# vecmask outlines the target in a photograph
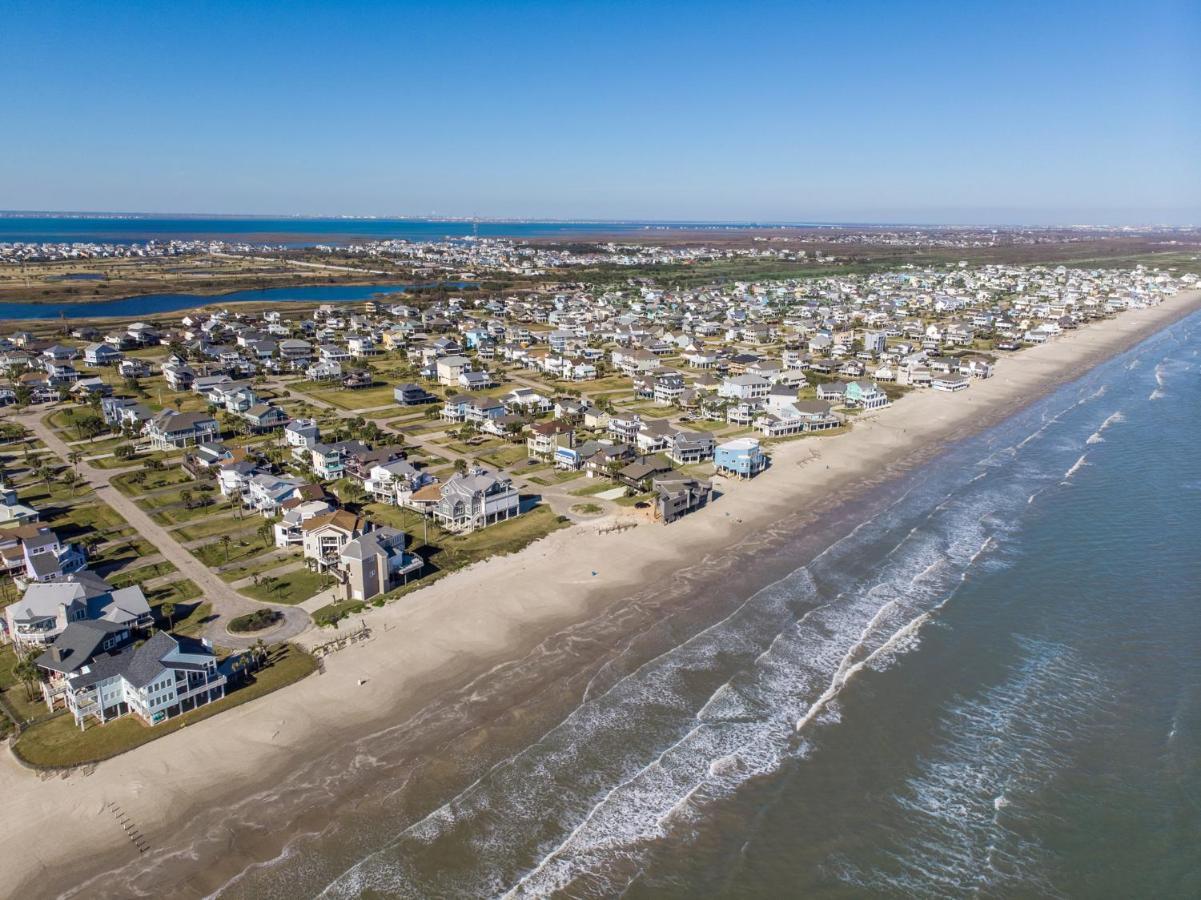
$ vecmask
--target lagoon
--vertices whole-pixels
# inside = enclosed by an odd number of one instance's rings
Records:
[[[344,302],[363,301],[377,295],[398,294],[407,289],[424,285],[389,283],[391,284],[317,285],[279,288],[242,290],[214,295],[187,293],[160,293],[92,302],[60,303],[0,303],[0,320],[117,317],[136,317],[187,310],[204,306],[243,302]],[[467,286],[467,282],[454,282],[446,284],[453,289]]]

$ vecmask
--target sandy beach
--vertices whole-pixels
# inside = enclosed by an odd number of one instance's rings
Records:
[[[984,428],[1201,306],[1201,291],[1179,294],[1156,308],[1128,312],[999,360],[995,376],[955,395],[928,391],[908,395],[895,406],[857,417],[850,433],[776,445],[770,469],[750,483],[715,481],[721,495],[711,506],[668,527],[647,522],[620,532],[603,530],[613,521],[602,519],[555,533],[515,555],[487,560],[365,616],[374,637],[326,659],[326,671],[87,770],[58,775],[32,773],[6,752],[0,765],[0,792],[7,809],[0,827],[0,868],[8,896],[52,896],[137,855],[104,805],[117,803],[151,839],[176,829],[193,810],[253,794],[330,746],[418,711],[444,691],[467,683],[568,626],[638,595],[650,584],[686,577],[687,570],[730,553],[753,553],[763,531],[782,518],[809,509],[815,518],[858,494],[928,460],[953,441]],[[311,631],[300,640],[310,646],[331,639],[328,631]],[[342,624],[342,632],[359,627],[356,620]]]

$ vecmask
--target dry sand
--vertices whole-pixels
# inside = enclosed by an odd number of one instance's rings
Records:
[[[646,523],[622,532],[601,533],[606,519],[559,531],[515,555],[487,560],[368,615],[374,638],[327,658],[326,672],[141,747],[89,771],[49,777],[26,770],[7,752],[0,762],[0,791],[5,811],[0,827],[0,867],[6,892],[40,896],[65,876],[85,877],[134,854],[122,830],[101,805],[116,802],[151,839],[175,827],[190,808],[261,789],[277,773],[311,757],[337,738],[362,731],[432,699],[449,684],[461,684],[501,660],[523,653],[551,632],[637,592],[651,575],[658,581],[728,547],[734,539],[800,508],[829,506],[833,497],[929,458],[952,441],[998,420],[1200,306],[1201,291],[1180,294],[1154,309],[1131,311],[1000,360],[994,377],[955,395],[925,390],[881,411],[858,417],[849,434],[793,441],[774,447],[772,468],[750,483],[716,482],[724,494],[708,508],[669,526]],[[305,635],[303,643],[317,644],[332,637],[328,631]]]

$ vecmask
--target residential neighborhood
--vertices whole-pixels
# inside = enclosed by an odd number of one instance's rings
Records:
[[[673,528],[769,470],[776,446],[846,433],[915,392],[958,394],[993,376],[999,358],[1126,310],[1156,305],[1197,278],[1144,269],[1100,270],[990,265],[672,288],[636,281],[599,291],[580,285],[512,292],[444,291],[427,298],[392,293],[362,304],[324,304],[290,313],[219,308],[107,327],[58,325],[0,335],[4,442],[0,447],[0,554],[6,590],[0,636],[52,717],[64,712],[80,732],[131,716],[151,727],[235,700],[265,662],[262,641],[287,648],[287,639],[405,596],[456,570],[569,527]],[[17,698],[10,705],[34,723],[43,715]],[[500,253],[500,247],[480,242],[470,253]]]

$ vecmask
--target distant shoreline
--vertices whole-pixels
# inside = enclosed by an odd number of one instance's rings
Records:
[[[105,801],[118,801],[143,827],[165,837],[191,834],[255,800],[288,775],[372,730],[394,726],[504,662],[527,653],[549,637],[653,591],[706,584],[733,567],[748,574],[739,581],[747,591],[763,573],[753,566],[779,527],[805,527],[811,541],[826,540],[866,494],[936,459],[950,444],[983,431],[1201,307],[1201,290],[1176,295],[1157,307],[1127,312],[999,360],[997,374],[958,394],[921,393],[857,420],[851,432],[835,437],[797,440],[774,447],[772,467],[753,481],[725,486],[719,502],[670,526],[645,524],[621,533],[602,533],[604,520],[557,532],[514,555],[489,559],[365,616],[376,635],[369,643],[329,657],[325,673],[100,764],[92,775],[42,781],[8,758],[0,764],[0,790],[10,803],[0,834],[10,860],[10,884],[39,893],[56,892],[131,860],[120,833],[100,828],[94,812]],[[250,858],[271,858],[291,837],[287,825],[255,833],[235,832],[230,816],[228,840],[238,843],[240,854],[172,863],[161,885],[164,893],[206,891],[220,885]],[[61,835],[54,847],[71,848],[59,858],[49,857],[43,835],[50,828]],[[309,645],[329,637],[316,632],[301,639]]]

